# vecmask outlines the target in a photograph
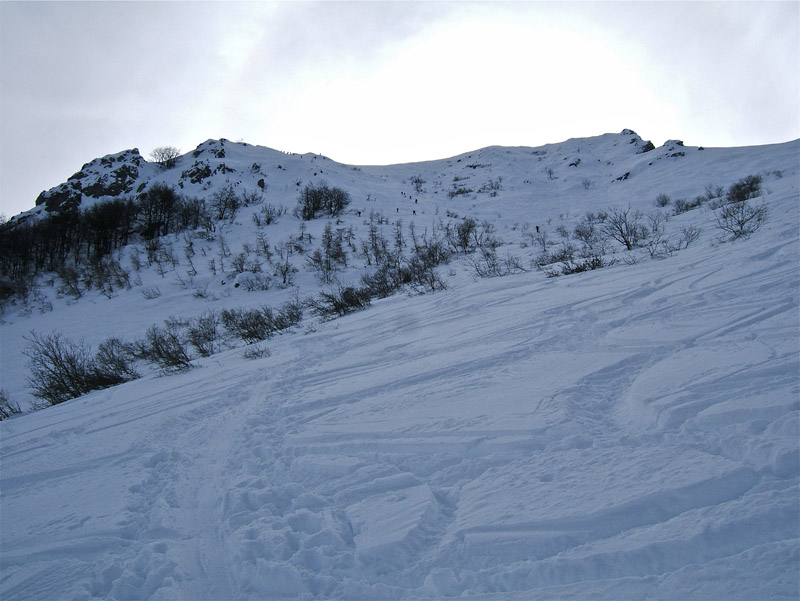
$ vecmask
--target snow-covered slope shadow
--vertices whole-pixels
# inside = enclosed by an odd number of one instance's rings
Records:
[[[796,598],[798,589],[798,241],[795,219],[762,233],[763,238],[684,253],[666,260],[545,281],[533,274],[467,283],[433,295],[377,301],[369,310],[274,340],[269,357],[243,362],[237,350],[213,357],[188,374],[139,380],[3,424],[2,598],[213,599],[320,598],[343,599],[445,598]]]
[[[676,241],[683,227],[705,228],[697,243],[652,260],[646,250],[606,252],[615,266],[551,279],[538,271],[481,279],[463,255],[439,268],[448,288],[421,296],[404,291],[341,319],[321,322],[313,317],[264,343],[264,357],[244,360],[242,346],[193,360],[194,369],[165,377],[148,370],[142,378],[0,423],[0,599],[42,599],[505,599],[797,599],[800,582],[800,220],[797,142],[751,149],[690,149],[673,142],[643,154],[643,141],[629,131],[535,149],[491,147],[442,161],[398,166],[353,168],[316,156],[289,155],[238,144],[218,142],[208,141],[172,172],[138,161],[136,185],[163,183],[208,196],[234,176],[249,190],[266,178],[267,202],[291,208],[303,183],[326,181],[349,190],[354,201],[336,227],[353,228],[355,244],[364,241],[377,220],[387,232],[438,232],[468,217],[491,222],[507,253],[519,253],[527,267],[540,251],[533,233],[537,224],[550,235],[550,250],[565,246],[584,215],[616,205],[651,211],[657,192],[690,199],[710,183],[727,185],[751,173],[761,173],[769,220],[749,238],[720,244],[711,205],[671,216],[666,231]],[[141,283],[108,295],[88,288],[78,301],[45,282],[37,299],[8,307],[1,324],[3,385],[17,400],[27,393],[24,342],[30,331],[61,331],[94,346],[113,334],[133,339],[169,317],[193,318],[208,310],[277,305],[296,294],[313,297],[322,287],[298,251],[296,285],[253,292],[238,286],[220,239],[236,253],[263,233],[275,244],[305,232],[318,240],[328,220],[303,221],[285,214],[267,229],[253,223],[264,205],[245,206],[236,221],[219,222],[214,241],[169,234],[165,245],[196,244],[196,280],[183,282],[190,256],[165,273],[141,266]],[[119,157],[87,163],[81,182],[119,170]],[[355,250],[341,281],[357,282],[365,266]],[[194,166],[212,174],[192,184]],[[122,252],[128,259],[144,248],[133,244]],[[207,266],[221,252],[227,268]]]

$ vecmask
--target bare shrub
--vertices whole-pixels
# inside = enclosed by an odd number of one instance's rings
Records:
[[[179,329],[173,325],[166,325],[165,327],[151,326],[142,340],[135,342],[132,346],[132,354],[136,357],[155,364],[165,373],[180,372],[192,367],[186,344],[180,335]]]
[[[284,303],[274,315],[274,323],[277,331],[282,331],[296,325],[302,320],[303,314],[303,304],[297,296],[291,300]]]
[[[331,223],[327,223],[322,236],[321,246],[307,257],[307,262],[310,267],[318,272],[320,279],[323,283],[329,283],[332,281],[334,272],[343,267],[347,267],[347,255],[344,249],[343,238],[343,230],[338,230],[334,233]]]
[[[556,249],[551,251],[541,253],[537,258],[535,262],[538,267],[542,267],[560,262],[565,263],[572,263],[575,259],[578,250],[575,245],[569,242],[562,242],[560,246]]]
[[[347,192],[339,188],[329,188],[326,184],[315,186],[307,184],[299,196],[297,205],[295,209],[295,215],[306,221],[316,218],[321,214],[326,214],[332,216],[337,216],[350,202],[350,197]]]
[[[213,216],[217,221],[221,221],[225,219],[233,220],[237,212],[241,205],[241,202],[232,185],[228,184],[213,193],[211,197],[210,206],[213,211]]]
[[[89,384],[91,369],[91,357],[88,349],[81,343],[75,343],[56,332],[46,336],[33,332],[25,340],[29,342],[29,347],[22,352],[28,357],[30,372],[28,379],[34,395],[53,406],[84,394],[92,390]]]
[[[61,284],[58,289],[58,293],[68,295],[76,299],[80,299],[83,295],[80,273],[72,266],[65,265],[56,270]]]
[[[767,206],[763,203],[753,205],[746,201],[741,201],[726,204],[716,213],[716,226],[725,233],[730,234],[732,239],[746,238],[756,231],[766,222],[768,215],[768,211]]]
[[[263,205],[258,213],[253,213],[253,218],[254,222],[258,227],[267,226],[277,222],[278,218],[286,212],[286,208],[282,206],[275,207],[271,204]]]
[[[536,233],[531,235],[532,242],[540,246],[542,250],[542,254],[546,254],[548,251],[548,247],[550,243],[548,234],[547,230],[542,229],[540,230],[539,226],[536,226]]]
[[[560,272],[553,269],[546,270],[547,277],[555,277],[559,275],[569,275],[602,268],[606,265],[605,259],[601,256],[597,255],[576,260],[572,259],[562,261],[560,267]]]
[[[221,321],[226,330],[233,336],[240,339],[246,343],[250,344],[264,340],[272,336],[275,330],[273,322],[272,310],[266,306],[259,309],[238,309],[222,310],[221,315]]]
[[[602,230],[603,234],[615,240],[626,247],[629,251],[639,246],[645,241],[648,236],[648,230],[643,221],[643,215],[640,211],[631,209],[630,205],[627,208],[615,207],[610,208],[608,216],[603,225]]]
[[[96,353],[93,367],[94,379],[106,385],[101,387],[108,387],[120,384],[127,381],[139,378],[140,375],[133,366],[133,356],[130,346],[115,337],[111,337],[100,344]]]
[[[251,344],[268,339],[274,335],[299,323],[302,318],[303,312],[302,303],[296,299],[283,304],[278,311],[266,306],[256,309],[239,309],[223,310],[220,315],[221,322],[230,335],[240,339],[247,344]]]
[[[606,238],[602,233],[597,217],[592,213],[588,213],[574,228],[572,238],[582,243],[581,256],[587,257],[605,254],[605,249]]]
[[[150,156],[154,161],[158,163],[163,170],[169,169],[175,166],[176,162],[180,155],[180,150],[173,146],[160,146],[162,147],[157,147],[151,151]]]
[[[6,391],[0,388],[0,421],[8,418],[14,415],[21,414],[21,410],[18,404],[12,401]]]
[[[674,214],[678,215],[697,208],[701,206],[705,202],[706,198],[702,196],[697,196],[694,201],[690,201],[685,199],[677,199],[674,204]]]
[[[451,254],[442,240],[435,237],[430,240],[426,240],[415,248],[414,252],[409,261],[407,267],[411,283],[421,286],[431,291],[442,290],[446,288],[445,283],[437,273],[435,268],[440,265],[446,263],[450,260]]]
[[[138,376],[124,355],[117,341],[106,341],[101,347],[97,357],[92,358],[89,348],[82,343],[76,343],[55,332],[45,336],[32,332],[30,336],[25,338],[31,345],[23,352],[29,359],[28,364],[31,371],[28,380],[36,396],[52,406],[80,396],[94,390],[102,389],[122,383]]]
[[[241,204],[245,206],[258,205],[263,201],[263,189],[249,191],[244,189],[241,194]]]
[[[711,200],[715,198],[721,198],[725,193],[724,187],[711,184],[707,184],[705,187],[705,195],[708,200]]]
[[[762,178],[758,175],[750,175],[737,182],[729,187],[726,197],[727,203],[737,203],[751,200],[761,195],[761,188]]]
[[[465,218],[453,227],[448,223],[446,227],[445,237],[455,252],[462,252],[466,254],[470,253],[475,249],[476,245],[473,235],[478,226],[477,222],[471,218]]]
[[[153,300],[161,296],[161,290],[157,287],[150,287],[142,289],[141,293],[143,297],[147,300]]]
[[[493,277],[502,276],[525,271],[518,257],[508,254],[502,259],[498,257],[496,248],[490,247],[480,247],[479,252],[467,258],[467,262],[471,265],[479,277]]]
[[[467,195],[471,194],[474,190],[471,188],[454,184],[452,189],[448,191],[448,198],[452,199],[458,196]]]
[[[645,242],[645,246],[649,252],[651,257],[665,257],[671,254],[672,248],[665,233],[665,224],[667,220],[667,215],[659,210],[648,214],[647,218],[649,230],[649,234]]]
[[[395,263],[384,262],[373,272],[362,275],[361,280],[362,288],[366,290],[371,298],[385,298],[393,294],[404,285],[411,282],[411,277],[407,268],[401,264]]]
[[[686,249],[699,238],[702,232],[702,228],[692,225],[681,227],[681,236],[676,247],[679,249]]]
[[[339,316],[343,316],[349,313],[366,308],[370,303],[369,291],[364,288],[357,288],[350,286],[344,286],[340,284],[336,288],[326,291],[322,291],[316,299],[309,299],[307,303],[311,311],[324,319],[331,319]]]
[[[744,238],[748,237],[757,230],[766,222],[768,214],[767,206],[762,202],[754,205],[750,201],[761,195],[761,176],[755,175],[750,175],[732,185],[728,190],[725,200],[717,206],[716,221],[717,227],[724,232],[731,235],[731,239]]]
[[[271,356],[269,349],[263,346],[257,345],[251,345],[241,352],[241,356],[246,359],[253,360],[267,357]]]
[[[216,311],[210,310],[189,322],[186,335],[189,343],[198,353],[201,357],[208,357],[220,351],[221,349],[221,338],[219,330],[220,316]]]
[[[244,289],[249,292],[269,290],[272,286],[273,283],[271,278],[267,275],[262,273],[249,273],[237,279],[237,282],[241,284]]]

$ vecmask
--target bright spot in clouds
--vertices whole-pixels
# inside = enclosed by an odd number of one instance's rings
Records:
[[[40,190],[59,184],[92,158],[134,147],[146,156],[155,146],[174,145],[187,152],[206,139],[224,137],[294,152],[318,152],[344,163],[375,164],[437,159],[489,145],[537,145],[631,128],[658,145],[671,137],[706,146],[736,146],[786,141],[800,136],[800,2],[719,3],[513,2],[186,2],[0,2],[0,203],[0,211],[9,216],[31,207]]]

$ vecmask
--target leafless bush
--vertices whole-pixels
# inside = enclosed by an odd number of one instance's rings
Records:
[[[547,230],[538,228],[540,226],[536,226],[536,232],[530,234],[531,238],[531,243],[539,245],[542,248],[541,253],[545,255],[548,251],[548,247],[550,244],[549,236]]]
[[[250,191],[246,190],[242,191],[241,196],[241,204],[245,206],[258,205],[263,201],[263,190],[259,189],[260,190],[252,190]]]
[[[113,386],[130,380],[137,379],[140,375],[133,366],[133,356],[130,346],[115,337],[111,337],[100,344],[96,353],[94,363],[94,371],[96,379],[101,380],[108,386]]]
[[[242,340],[247,344],[252,344],[269,338],[279,332],[299,323],[302,318],[302,303],[298,300],[286,302],[278,311],[266,306],[256,309],[239,309],[223,310],[220,315],[223,326],[233,336]]]
[[[270,289],[273,283],[271,277],[262,273],[247,273],[237,279],[237,283],[240,283],[243,288],[248,292],[263,291]]]
[[[30,346],[22,352],[28,357],[30,373],[28,380],[35,396],[44,400],[52,406],[80,396],[90,391],[91,357],[88,349],[81,343],[77,344],[65,338],[58,332],[45,336],[32,332],[30,336],[25,338]]]
[[[597,216],[592,213],[588,213],[574,228],[572,238],[582,243],[581,256],[587,257],[605,254],[605,249],[606,238],[602,233]]]
[[[693,225],[689,225],[681,228],[681,235],[676,248],[679,249],[686,249],[699,238],[702,232],[702,229]]]
[[[57,274],[61,283],[57,291],[62,294],[66,294],[76,299],[81,298],[83,294],[80,273],[73,267],[65,265],[57,269]]]
[[[674,214],[678,215],[702,206],[706,199],[702,196],[697,196],[694,201],[690,201],[685,199],[677,199],[674,204]]]
[[[151,151],[150,156],[153,160],[159,164],[164,171],[175,166],[176,162],[180,155],[180,150],[173,146],[163,146],[155,148]]]
[[[525,271],[518,257],[508,254],[502,259],[498,257],[496,248],[486,247],[481,247],[478,252],[467,258],[467,262],[471,265],[479,277],[491,277],[502,276]]]
[[[365,274],[361,278],[362,289],[366,290],[371,298],[385,298],[393,294],[404,285],[411,282],[411,276],[406,266],[400,263],[393,263],[385,262],[380,264],[374,272]]]
[[[294,274],[297,273],[297,268],[292,265],[289,260],[291,253],[291,249],[289,245],[281,247],[276,247],[276,249],[280,255],[280,260],[275,262],[273,265],[273,275],[281,279],[278,286],[284,288],[292,285],[294,280]]]
[[[574,244],[567,242],[562,242],[560,246],[556,249],[543,252],[536,258],[535,263],[539,268],[561,262],[564,263],[570,263],[574,261],[578,251]]]
[[[716,226],[725,233],[730,234],[732,239],[746,238],[756,231],[767,221],[768,211],[766,204],[762,203],[755,205],[751,204],[747,201],[741,201],[726,204],[718,210],[716,217]]]
[[[474,190],[465,186],[459,186],[454,184],[452,189],[448,191],[448,198],[452,199],[458,196],[467,195],[471,194]]]
[[[142,289],[142,295],[145,299],[150,300],[154,300],[161,296],[161,290],[159,290],[158,286],[154,286]]]
[[[296,295],[292,300],[285,302],[276,313],[274,319],[275,326],[277,331],[281,331],[296,325],[302,320],[303,314],[303,303]]]
[[[11,400],[6,390],[0,389],[0,421],[21,413],[19,405]]]
[[[232,185],[228,184],[213,193],[210,202],[210,206],[213,211],[214,218],[218,221],[226,219],[233,220],[238,210],[241,205],[241,201],[234,190]]]
[[[187,338],[189,343],[198,353],[201,357],[208,357],[220,351],[221,349],[221,337],[218,329],[220,322],[220,316],[216,311],[210,310],[204,313],[195,319],[191,320],[187,328]]]
[[[238,309],[222,310],[221,315],[221,321],[226,330],[232,335],[248,344],[268,339],[274,333],[272,310],[266,306],[260,309]]]
[[[261,207],[259,213],[254,213],[253,218],[254,222],[258,227],[267,226],[277,222],[278,218],[286,212],[286,208],[282,206],[275,207],[271,204],[268,204]]]
[[[340,284],[337,287],[327,291],[323,291],[315,298],[309,299],[307,303],[311,311],[324,319],[331,319],[339,316],[343,316],[349,313],[366,308],[370,303],[370,298],[369,291],[364,288],[357,288],[350,286],[344,286]]]
[[[758,175],[750,175],[730,186],[726,196],[726,202],[730,204],[744,202],[755,198],[761,195],[761,188],[762,178]]]
[[[445,230],[445,237],[454,252],[461,252],[465,254],[469,254],[475,249],[476,245],[474,234],[477,229],[478,225],[474,219],[467,217],[454,226],[448,223]]]
[[[310,185],[306,185],[298,199],[298,203],[295,209],[295,215],[304,220],[310,220],[315,218],[322,214],[333,216],[337,216],[350,202],[350,197],[347,192],[339,188],[330,188],[324,184],[316,186]]]
[[[724,201],[718,203],[716,217],[716,224],[719,229],[730,235],[732,239],[747,238],[766,222],[768,214],[766,203],[751,204],[751,201],[761,195],[761,176],[755,175],[750,175],[730,186]]]
[[[311,268],[317,271],[322,282],[329,283],[333,280],[333,273],[341,267],[347,267],[347,254],[344,248],[343,231],[341,229],[334,231],[331,223],[326,224],[322,235],[320,247],[307,257],[307,262]]]
[[[269,349],[263,346],[257,345],[251,345],[241,352],[241,356],[246,359],[253,360],[268,357],[271,355]]]
[[[627,208],[615,207],[610,208],[608,216],[603,225],[602,230],[603,234],[615,240],[626,247],[629,251],[639,246],[645,241],[648,236],[648,230],[643,221],[643,215],[640,211],[631,209],[630,205]]]
[[[408,265],[408,272],[411,278],[411,283],[425,290],[432,292],[439,290],[443,290],[447,287],[445,282],[438,273],[433,265],[417,254],[412,257]]]
[[[560,264],[560,271],[552,268],[546,270],[547,277],[556,277],[560,275],[569,275],[602,268],[606,265],[605,259],[599,255],[576,259],[572,258],[564,260]]]
[[[46,336],[32,332],[30,336],[25,338],[29,343],[29,347],[22,352],[28,357],[28,364],[31,371],[28,380],[36,396],[51,405],[55,405],[90,392],[119,384],[139,376],[131,366],[126,354],[116,340],[107,341],[101,345],[100,350],[94,359],[89,350],[83,343],[76,343],[55,332]]]
[[[667,220],[666,214],[660,211],[656,211],[648,214],[647,218],[649,229],[649,234],[645,242],[645,245],[651,257],[664,257],[671,254],[672,248],[665,234],[665,224]]]
[[[710,184],[707,184],[705,188],[705,195],[708,200],[711,200],[715,198],[721,198],[725,193],[724,187]]]
[[[173,325],[166,325],[165,327],[151,326],[143,339],[134,343],[131,348],[134,356],[157,365],[163,372],[168,373],[184,371],[192,367],[191,361],[186,344],[182,338],[179,329]]]

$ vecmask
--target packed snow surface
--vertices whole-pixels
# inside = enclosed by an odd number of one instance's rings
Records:
[[[0,597],[4,599],[444,599],[797,599],[800,594],[800,430],[798,175],[789,162],[783,177],[769,180],[770,222],[748,239],[719,243],[708,220],[703,241],[661,260],[649,259],[554,279],[534,270],[498,278],[475,278],[465,266],[453,263],[446,291],[374,300],[370,308],[330,322],[305,320],[299,328],[268,341],[269,356],[247,361],[239,347],[195,362],[197,368],[172,376],[153,375],[1,423],[0,524]],[[34,326],[11,314],[5,327],[9,337]],[[89,319],[94,309],[83,302],[64,307],[64,313]],[[798,159],[797,144],[773,155]],[[702,175],[689,175],[695,186],[707,183]]]

